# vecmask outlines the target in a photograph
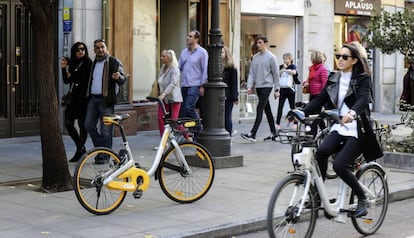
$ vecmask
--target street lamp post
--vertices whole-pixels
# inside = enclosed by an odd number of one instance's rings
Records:
[[[223,68],[221,56],[221,52],[223,47],[219,25],[219,0],[212,0],[211,4],[212,8],[211,15],[210,43],[207,48],[209,56],[208,65],[208,82],[204,86],[205,90],[204,101],[204,130],[200,133],[198,141],[209,149],[213,156],[216,157],[229,156],[231,152],[231,141],[229,133],[224,128],[225,89],[228,86],[222,82],[222,76]]]

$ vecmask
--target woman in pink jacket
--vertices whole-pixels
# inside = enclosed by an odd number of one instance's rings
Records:
[[[311,54],[311,60],[312,64],[309,68],[309,74],[308,79],[304,81],[304,86],[308,86],[310,95],[309,102],[318,96],[324,88],[328,79],[328,71],[324,63],[324,57],[322,52],[314,50]],[[317,125],[322,131],[326,126],[322,120],[316,120],[311,126],[310,134],[316,135],[317,131]]]
[[[309,86],[310,97],[309,100],[310,101],[318,95],[319,95],[322,90],[325,86],[328,79],[328,71],[326,67],[324,66],[323,61],[323,56],[322,52],[314,50],[311,54],[311,60],[312,64],[309,68],[309,74],[308,78],[304,82],[304,86]]]

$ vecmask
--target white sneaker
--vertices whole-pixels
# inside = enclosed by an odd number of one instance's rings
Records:
[[[233,137],[237,134],[237,130],[233,130],[231,134],[231,137]]]

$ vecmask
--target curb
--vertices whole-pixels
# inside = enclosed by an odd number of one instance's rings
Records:
[[[267,229],[267,220],[265,216],[263,216],[254,218],[235,222],[236,223],[229,223],[216,226],[207,227],[202,229],[184,233],[176,234],[169,236],[164,237],[166,238],[176,238],[180,237],[191,238],[209,238],[213,237],[218,238],[233,237],[239,235],[246,234]],[[403,200],[407,199],[414,198],[414,187],[408,187],[405,189],[389,193],[389,203]],[[324,217],[320,215],[319,219]]]

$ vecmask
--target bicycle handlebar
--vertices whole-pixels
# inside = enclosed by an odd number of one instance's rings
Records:
[[[293,109],[288,112],[287,117],[289,121],[294,120],[296,120],[304,124],[307,120],[308,121],[312,122],[319,119],[327,119],[335,123],[339,122],[340,120],[339,111],[335,110],[325,110],[321,112],[318,114],[313,115],[305,116],[305,113],[301,110],[297,109]]]
[[[164,114],[164,118],[168,119],[169,117],[170,119],[170,113],[168,112],[167,111],[164,104],[161,99],[160,99],[156,97],[152,97],[149,96],[145,98],[151,102],[157,102],[159,106],[160,105],[162,109]]]

